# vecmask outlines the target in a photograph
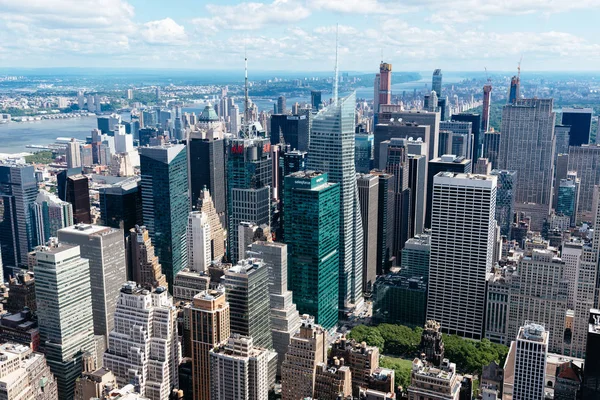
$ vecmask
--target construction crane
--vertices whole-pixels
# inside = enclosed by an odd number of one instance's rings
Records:
[[[491,79],[488,74],[487,67],[484,67],[485,72],[486,76],[487,83],[490,84],[491,84]]]
[[[518,73],[517,77],[520,79],[521,63],[523,58],[522,54],[518,64]]]

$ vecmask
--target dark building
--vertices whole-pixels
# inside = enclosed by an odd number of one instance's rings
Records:
[[[84,175],[78,174],[76,175],[68,176],[66,182],[66,201],[72,204],[73,212],[73,219],[75,224],[80,223],[84,223],[88,224],[91,223],[91,211],[88,178]]]
[[[27,264],[27,255],[36,243],[33,218],[31,205],[35,202],[38,192],[37,183],[33,166],[21,164],[0,164],[0,247],[3,264],[5,268]]]
[[[100,116],[98,117],[97,118],[97,128],[104,134],[114,134],[111,132],[110,125],[110,118],[107,116]]]
[[[281,167],[283,170],[283,175],[284,177],[294,172],[300,171],[306,169],[307,153],[306,151],[293,150],[283,153],[283,162],[280,163]]]
[[[0,341],[4,343],[8,342],[17,343],[30,348],[34,351],[39,351],[40,341],[40,337],[37,319],[32,310],[24,309],[16,312],[3,314],[0,318]]]
[[[457,157],[453,155],[445,155],[445,156],[429,161],[427,175],[427,197],[425,215],[425,228],[431,228],[431,224],[433,192],[433,184],[434,176],[441,172],[468,173],[472,172],[472,161],[463,157]]]
[[[376,271],[378,276],[387,272],[394,263],[395,265],[395,259],[392,248],[394,241],[394,232],[393,228],[394,224],[395,194],[395,185],[394,176],[378,170],[374,170],[369,174],[378,176],[379,181],[378,200],[377,259]]]
[[[122,229],[126,235],[137,225],[142,225],[142,205],[141,186],[139,177],[132,177],[117,183],[98,188],[99,193],[101,220],[104,225],[115,228]]]
[[[440,366],[444,357],[444,346],[441,328],[441,324],[433,320],[428,320],[425,325],[422,333],[420,346],[421,352],[425,354],[426,360],[436,366]]]
[[[277,113],[280,114],[286,114],[287,109],[286,108],[286,100],[285,96],[282,95],[278,97],[277,106]]]
[[[459,113],[461,114],[452,115],[452,121],[472,122],[473,145],[472,146],[472,154],[470,158],[473,160],[477,160],[481,151],[481,139],[480,135],[481,127],[481,115],[477,113]]]
[[[426,125],[418,125],[418,123],[397,121],[391,121],[387,123],[380,123],[375,127],[374,138],[374,166],[378,169],[385,169],[385,164],[382,164],[380,160],[382,158],[380,154],[381,146],[381,142],[395,138],[409,138],[411,137],[415,139],[419,138],[430,146],[430,127]]]
[[[589,324],[586,345],[586,353],[584,367],[584,378],[582,388],[582,399],[600,399],[600,309],[590,309]]]
[[[35,292],[35,280],[32,272],[24,270],[22,270],[8,279],[8,284],[9,294],[6,305],[6,310],[12,313],[17,313],[26,308],[35,313],[37,306]]]
[[[192,207],[195,207],[202,191],[204,187],[208,188],[214,203],[216,210],[220,217],[222,225],[225,221],[226,205],[226,198],[225,149],[225,140],[219,137],[215,138],[196,138],[193,133],[190,138],[189,149],[189,168],[191,188],[191,199]]]
[[[304,142],[308,142],[309,126],[309,122],[306,115],[295,115],[277,114],[271,116],[270,133],[270,141],[272,145],[279,144],[280,142],[280,136],[283,136],[285,143],[290,145],[292,150],[300,149],[300,144]]]
[[[321,105],[322,99],[321,91],[313,90],[311,90],[311,105],[313,110],[319,110],[319,106]]]
[[[425,212],[425,198],[427,190],[426,186],[427,178],[427,160],[425,155],[409,154],[408,157],[409,170],[408,185],[411,197],[410,200],[410,216],[409,237],[412,237],[423,232]]]
[[[593,109],[589,108],[564,108],[562,111],[562,124],[571,126],[569,140],[569,146],[580,146],[583,144],[589,144],[591,130]]]
[[[492,166],[492,169],[498,169],[498,156],[500,145],[500,139],[501,135],[500,132],[486,132],[483,136],[483,157],[488,159]]]
[[[447,98],[445,97],[443,98],[439,98],[438,101],[438,109],[440,113],[440,119],[441,121],[445,121],[447,116],[448,116],[447,103]]]
[[[509,90],[508,103],[512,104],[516,103],[519,98],[520,100],[520,77],[518,76],[513,76],[511,79]]]
[[[139,129],[139,132],[138,130],[139,146],[141,147],[150,145],[151,139],[156,138],[161,134],[157,128],[153,127],[145,127],[147,128]]]
[[[411,327],[424,326],[426,318],[426,307],[427,287],[422,277],[415,277],[409,278],[395,274],[389,274],[378,278],[375,284],[373,300],[373,318],[375,323],[386,323],[406,325]]]

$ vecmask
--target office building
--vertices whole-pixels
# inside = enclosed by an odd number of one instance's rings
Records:
[[[441,97],[442,83],[442,73],[441,69],[435,69],[432,76],[432,91],[436,92],[437,97]]]
[[[318,111],[322,102],[321,97],[322,97],[321,92],[322,91],[315,90],[311,90],[311,105],[313,110]]]
[[[394,242],[394,232],[392,228],[394,225],[394,210],[395,206],[394,179],[393,175],[377,170],[372,170],[370,174],[378,177],[378,184],[379,188],[378,192],[377,241],[377,250],[376,273],[380,275],[388,271],[391,266],[395,263],[395,258],[392,251],[392,247]]]
[[[491,173],[492,169],[491,167],[491,163],[486,158],[482,158],[480,157],[477,161],[473,167],[473,173],[477,174],[486,175],[492,174]]]
[[[569,156],[565,157],[568,161],[567,168],[561,170],[562,175],[561,178],[565,179],[568,171],[577,171],[577,176],[580,180],[579,213],[582,218],[593,218],[594,214],[593,206],[594,202],[594,186],[600,185],[600,145],[584,145],[580,146],[573,146],[569,148]],[[557,166],[556,174],[558,179],[559,170]],[[559,186],[560,180],[555,183]]]
[[[147,228],[168,282],[172,285],[175,275],[187,265],[187,256],[186,241],[187,221],[190,205],[188,189],[188,177],[187,158],[185,146],[181,144],[140,148],[141,176],[143,219],[144,223]]]
[[[519,100],[521,99],[520,92],[520,75],[512,76],[509,88],[508,99],[508,104],[514,104]]]
[[[508,339],[508,317],[510,304],[509,300],[510,296],[510,281],[514,270],[507,268],[495,268],[493,272],[489,273],[487,279],[487,291],[485,331],[485,337],[492,342],[507,345],[510,343]]]
[[[451,121],[440,121],[440,138],[437,157],[440,157],[445,154],[453,154],[457,156],[461,156],[475,160],[477,158],[472,158],[472,154],[474,154],[475,139],[473,133],[473,122],[469,121]],[[448,136],[446,151],[443,151],[441,131],[451,132],[452,134]]]
[[[407,391],[409,400],[418,400],[425,398],[432,400],[459,400],[459,396],[461,387],[461,381],[456,369],[456,365],[447,359],[443,360],[440,366],[434,366],[417,358],[412,362],[411,383]]]
[[[58,230],[58,240],[63,243],[80,246],[81,257],[89,259],[89,274],[91,279],[92,305],[94,324],[94,334],[108,337],[108,333],[113,329],[113,317],[120,288],[123,283],[127,281],[127,272],[125,251],[122,230],[103,226],[80,224]]]
[[[66,155],[67,168],[76,168],[82,166],[82,160],[80,146],[79,142],[73,137],[67,144],[65,149]]]
[[[523,211],[532,217],[532,229],[540,231],[545,217],[549,214],[552,201],[552,183],[554,171],[554,134],[555,116],[552,99],[519,99],[514,103],[508,104],[503,107],[502,120],[502,137],[498,159],[498,169],[516,170],[515,203],[516,211]]]
[[[569,150],[570,132],[572,126],[566,125],[555,125],[555,134],[556,140],[555,147],[555,159],[560,154],[568,154]]]
[[[285,240],[288,245],[288,287],[293,293],[293,299],[300,313],[312,315],[320,325],[329,330],[338,324],[338,296],[340,273],[339,269],[340,225],[340,184],[328,182],[328,174],[311,171],[300,171],[285,177],[284,212],[284,224]]]
[[[92,295],[88,260],[80,257],[80,246],[56,244],[52,247],[45,247],[36,252],[36,265],[34,269],[36,280],[35,286],[41,345],[45,352],[48,364],[57,381],[58,389],[58,398],[62,400],[73,399],[75,383],[82,371],[82,361],[84,354],[89,353],[95,361],[96,355],[96,345],[94,339],[94,327],[92,307]]]
[[[374,134],[355,134],[355,168],[357,173],[361,173],[366,174],[374,168],[374,154],[375,150],[374,145]]]
[[[290,145],[292,150],[297,150],[301,148],[303,143],[308,143],[309,127],[309,118],[305,115],[289,115],[282,113],[271,116],[270,129],[270,141],[271,145],[280,144],[282,137],[285,144]]]
[[[546,372],[546,360],[549,350],[549,336],[552,334],[546,330],[543,325],[532,323],[526,323],[526,325],[519,328],[518,335],[516,339],[515,348],[514,373],[514,383],[512,395],[514,399],[545,399],[544,393]]]
[[[58,399],[58,393],[57,382],[53,374],[50,370],[43,354],[35,352],[29,347],[11,342],[5,342],[0,347],[0,397],[7,400],[20,399],[53,400]]]
[[[425,212],[425,202],[427,191],[427,164],[426,155],[410,154],[410,145],[408,145],[409,153],[407,158],[409,167],[408,187],[410,190],[410,215],[409,238],[424,232]]]
[[[210,357],[210,350],[226,343],[230,335],[230,308],[225,299],[225,294],[223,290],[212,290],[200,292],[194,297],[192,303],[184,309],[189,320],[191,332],[192,372],[193,398],[200,400],[210,400],[210,384],[211,380]]]
[[[494,220],[497,180],[495,176],[476,175],[448,172],[443,172],[435,176],[433,184],[433,199],[430,267],[427,306],[427,319],[433,319],[440,323],[444,332],[474,339],[482,339],[484,327],[486,275],[491,271],[496,225]]]
[[[273,383],[270,378],[269,365],[274,355],[272,351],[254,345],[252,337],[234,334],[227,340],[226,344],[210,350],[210,390],[211,400],[267,400],[270,387]]]
[[[234,263],[243,258],[244,254],[239,254],[238,227],[241,222],[248,222],[259,226],[265,224],[271,226],[271,212],[270,208],[271,196],[272,174],[271,146],[268,139],[259,137],[247,138],[232,139],[228,145],[227,178],[228,232],[228,254],[230,261]]]
[[[392,137],[407,137],[420,138],[428,145],[428,161],[433,159],[438,155],[440,122],[441,116],[439,112],[419,111],[407,111],[393,110],[389,112],[381,112],[379,116],[379,124],[389,124],[391,119],[395,121],[400,121],[399,124],[409,124],[419,126],[429,126],[429,137],[418,135],[411,133],[407,135],[395,135]],[[375,131],[376,137],[375,142],[376,148],[378,148],[377,131]]]
[[[429,279],[429,270],[431,247],[431,236],[428,234],[420,234],[406,241],[405,246],[402,252],[401,265],[401,275],[407,278],[414,277],[422,277],[425,283],[427,283]]]
[[[361,308],[363,304],[362,283],[362,247],[363,235],[354,162],[355,154],[354,136],[356,95],[353,93],[342,100],[334,99],[334,103],[324,109],[315,116],[310,136],[310,145],[308,163],[308,168],[327,173],[329,181],[340,184],[339,265],[339,310],[357,308]]]
[[[246,255],[249,249],[251,244],[256,241],[266,241],[272,239],[270,230],[270,226],[264,224],[260,226],[251,223],[243,222],[238,226],[239,248],[239,253]]]
[[[113,373],[102,366],[101,368],[93,371],[86,371],[85,368],[81,377],[76,382],[74,400],[87,400],[95,398],[102,399],[113,389],[117,387],[116,383],[116,379]]]
[[[11,313],[19,313],[27,307],[30,311],[35,312],[37,307],[36,305],[35,290],[35,281],[33,271],[22,270],[7,280],[10,295],[8,297],[6,305],[6,310]]]
[[[382,323],[399,324],[413,327],[422,326],[425,322],[426,312],[427,286],[423,278],[417,276],[408,278],[399,274],[389,274],[378,277],[374,285],[373,304],[373,320],[378,324]]]
[[[208,223],[210,230],[210,260],[222,260],[225,254],[225,236],[220,218],[214,205],[212,198],[208,189],[205,188],[201,191],[198,203],[197,210],[207,215]]]
[[[314,395],[316,399],[330,400],[342,398],[352,398],[352,376],[350,368],[344,364],[344,360],[334,359],[324,363],[318,364],[315,373],[315,386]]]
[[[510,237],[510,231],[514,218],[514,200],[517,171],[512,171],[493,169],[490,174],[498,178],[495,218],[501,230],[501,235],[508,237]]]
[[[133,281],[145,288],[162,287],[167,285],[167,281],[165,276],[162,271],[161,265],[158,258],[155,254],[154,246],[152,245],[148,229],[144,226],[137,226],[131,230],[126,240],[127,251],[128,277],[131,277]]]
[[[187,268],[177,273],[173,286],[173,300],[175,305],[181,302],[192,302],[195,295],[210,288],[211,288],[211,278],[208,272],[195,272]]]
[[[570,126],[569,145],[572,146],[580,146],[589,143],[591,131],[593,108],[562,108],[562,124]]]
[[[381,161],[382,155],[380,154],[381,148],[381,143],[394,138],[415,138],[416,140],[420,139],[424,143],[430,144],[430,126],[424,124],[420,125],[416,123],[406,122],[394,119],[394,120],[384,123],[380,123],[375,126],[374,139],[374,167],[381,170],[385,169],[385,162]]]
[[[277,353],[278,357],[277,366],[277,376],[281,376],[281,365],[283,361],[292,337],[299,328],[301,323],[300,319],[300,315],[295,305],[292,300],[292,293],[288,288],[288,259],[287,244],[269,241],[256,241],[251,246],[251,251],[263,260],[268,269],[269,275],[270,314],[273,348]]]
[[[533,249],[530,255],[526,255],[520,261],[517,268],[517,274],[512,277],[511,283],[510,306],[508,325],[508,334],[509,340],[515,340],[524,321],[537,321],[545,327],[549,335],[549,339],[547,343],[549,352],[562,353],[563,347],[563,335],[567,310],[568,292],[568,284],[563,275],[564,267],[564,262],[554,254],[551,250]]]
[[[355,397],[358,397],[360,388],[365,388],[369,387],[370,379],[379,367],[379,349],[374,346],[368,346],[364,343],[360,343],[353,340],[349,340],[343,336],[332,343],[331,350],[329,357],[334,360],[339,360],[344,366],[348,366],[351,372],[351,381],[352,391]]]
[[[433,198],[433,182],[436,175],[441,172],[450,172],[467,174],[472,172],[472,160],[461,157],[457,157],[454,155],[445,155],[442,157],[433,159],[428,163],[427,178],[427,196],[425,210],[425,227],[430,228],[431,226]]]
[[[357,174],[357,182],[361,214],[363,233],[363,293],[371,293],[377,276],[377,254],[378,210],[379,188],[379,179],[377,176],[368,174]]]
[[[211,262],[211,238],[210,225],[208,221],[208,216],[200,211],[194,211],[189,214],[187,230],[187,255],[189,270],[197,272],[205,272],[208,268]]]
[[[271,330],[269,286],[268,267],[262,260],[249,258],[238,261],[238,264],[225,271],[224,282],[226,289],[227,297],[230,307],[230,321],[231,333],[252,337],[253,341],[257,346],[272,349],[273,345]]]
[[[35,225],[36,241],[37,245],[43,245],[52,237],[56,237],[59,229],[73,225],[73,216],[72,205],[59,199],[57,196],[49,192],[43,190],[38,193],[35,203],[32,205],[33,209],[33,217]]]
[[[134,282],[126,282],[121,288],[114,317],[114,330],[109,334],[108,347],[104,356],[104,366],[114,374],[118,385],[122,387],[134,381],[139,394],[153,400],[168,400],[172,387],[178,387],[178,368],[180,360],[179,347],[179,339],[177,333],[177,311],[166,288],[162,286],[152,290],[143,289]]]
[[[299,398],[308,398],[314,396],[315,384],[315,376],[317,365],[327,361],[327,352],[328,346],[327,331],[320,326],[316,324],[313,318],[303,314],[300,328],[291,339],[289,347],[281,367],[281,378],[282,400],[295,400]]]
[[[558,214],[562,214],[571,218],[571,225],[575,226],[577,211],[579,189],[578,191],[579,181],[576,177],[573,179],[562,179],[559,186],[556,213]]]
[[[588,327],[586,333],[586,352],[584,374],[584,378],[582,388],[582,398],[595,398],[600,396],[600,309],[591,308],[588,313]]]
[[[32,206],[37,199],[38,189],[33,166],[22,164],[0,164],[0,208],[2,212],[0,219],[0,251],[4,267],[12,267],[27,264],[27,254],[36,244],[35,230],[32,218]]]
[[[466,157],[476,161],[480,157],[481,141],[481,115],[477,113],[472,113],[464,112],[462,113],[452,115],[452,121],[457,122],[471,122],[472,134],[473,135],[471,148],[472,152],[470,157]]]
[[[492,132],[485,132],[483,136],[483,157],[488,159],[491,164],[493,169],[498,169],[498,156],[500,145],[500,132],[490,131]]]
[[[80,173],[70,174],[71,170],[64,171],[64,198],[61,194],[60,186],[58,192],[59,198],[72,204],[73,212],[73,219],[75,223],[91,223],[91,210],[89,188],[89,182],[88,177]]]
[[[108,183],[98,188],[100,204],[100,217],[103,225],[120,229],[126,234],[137,225],[142,225],[142,199],[140,178],[138,176],[120,180],[113,183]]]

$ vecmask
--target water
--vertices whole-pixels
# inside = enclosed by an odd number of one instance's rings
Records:
[[[85,140],[87,136],[91,136],[91,130],[97,128],[97,118],[94,116],[52,120],[45,120],[29,122],[10,122],[6,124],[0,124],[0,153],[34,152],[34,149],[28,149],[26,145],[47,145],[55,142],[57,137],[72,137],[78,139]]]

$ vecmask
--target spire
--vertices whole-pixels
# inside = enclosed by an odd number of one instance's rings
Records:
[[[333,99],[334,105],[338,105],[338,37],[339,25],[336,25],[336,38],[335,59],[335,75],[334,80],[333,95]]]
[[[244,103],[244,133],[248,138],[249,134],[249,110],[248,87],[248,77],[247,62],[247,58],[246,47],[245,49],[245,85],[244,94],[245,98]]]

